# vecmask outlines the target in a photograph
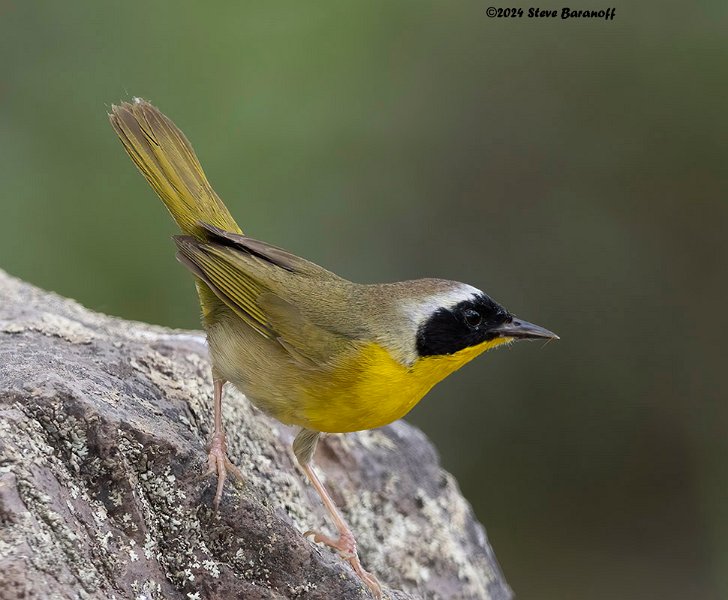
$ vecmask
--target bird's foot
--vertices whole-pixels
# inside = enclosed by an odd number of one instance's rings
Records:
[[[382,588],[375,576],[367,572],[362,566],[358,556],[356,541],[351,531],[347,530],[340,531],[339,539],[334,539],[318,532],[312,531],[308,531],[304,533],[305,537],[312,536],[315,543],[321,543],[338,551],[342,556],[351,566],[357,575],[370,590],[376,599],[382,598]]]
[[[234,478],[243,483],[245,478],[239,469],[229,459],[227,455],[227,447],[226,436],[224,432],[215,433],[208,447],[208,469],[201,477],[217,474],[217,483],[216,492],[213,501],[213,506],[217,511],[221,499],[225,481],[228,473],[232,474]]]

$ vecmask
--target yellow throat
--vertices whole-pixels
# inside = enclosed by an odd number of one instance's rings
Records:
[[[325,381],[317,380],[311,381],[305,392],[307,426],[323,432],[345,432],[376,428],[392,422],[406,415],[427,393],[434,385],[482,353],[497,346],[511,342],[514,338],[498,338],[446,355],[422,357],[409,367],[395,360],[385,348],[375,343],[364,346],[356,358],[340,365]]]

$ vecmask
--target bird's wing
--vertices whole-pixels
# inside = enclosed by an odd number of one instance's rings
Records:
[[[269,324],[266,316],[257,302],[258,297],[268,290],[264,285],[237,267],[235,258],[231,249],[200,241],[192,236],[175,236],[174,239],[178,249],[177,257],[179,261],[210,287],[213,292],[236,314],[251,327],[267,338],[272,339],[276,337]]]
[[[209,287],[242,320],[266,338],[278,341],[294,359],[310,367],[323,367],[352,341],[311,320],[286,298],[286,283],[292,283],[290,278],[296,278],[299,286],[323,283],[327,278],[315,277],[308,265],[320,268],[278,248],[240,236],[244,240],[236,240],[232,243],[220,243],[219,235],[215,241],[202,241],[192,236],[174,236],[178,249],[178,259]],[[332,277],[340,279],[332,273]]]

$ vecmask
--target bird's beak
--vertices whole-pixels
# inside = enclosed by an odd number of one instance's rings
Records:
[[[560,339],[558,335],[542,327],[520,319],[514,318],[509,322],[504,323],[495,327],[488,332],[500,337],[507,337],[523,339]]]

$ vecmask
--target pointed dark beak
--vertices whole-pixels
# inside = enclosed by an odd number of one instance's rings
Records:
[[[558,335],[544,328],[526,321],[514,317],[510,322],[506,322],[491,329],[489,332],[494,334],[498,337],[509,337],[521,339],[560,339]]]

